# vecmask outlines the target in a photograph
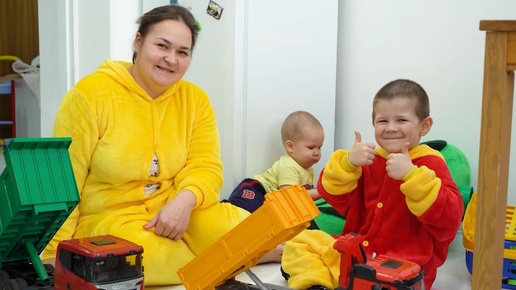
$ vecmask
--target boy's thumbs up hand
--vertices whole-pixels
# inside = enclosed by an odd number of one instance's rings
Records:
[[[361,140],[361,135],[359,131],[355,131],[355,141],[351,149],[348,154],[348,159],[351,164],[355,166],[360,166],[373,164],[372,163],[375,157],[375,145],[371,143],[363,143]]]
[[[410,172],[414,166],[411,160],[409,153],[409,147],[410,143],[406,142],[402,147],[400,153],[392,153],[388,155],[386,165],[386,170],[389,176],[394,179],[400,180]]]

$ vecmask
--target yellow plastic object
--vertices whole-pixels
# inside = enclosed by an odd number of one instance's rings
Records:
[[[472,194],[469,204],[466,209],[463,222],[463,244],[464,248],[474,253],[474,240],[475,232],[476,214],[477,194],[476,192]],[[516,241],[516,206],[510,205],[506,205],[506,217],[505,236],[505,240]],[[516,260],[516,249],[504,249],[504,257],[509,259]]]
[[[305,189],[297,185],[266,194],[264,204],[234,228],[185,266],[179,269],[178,274],[186,289],[212,289],[256,264],[259,257],[276,247],[280,243],[293,237],[307,227],[312,219],[320,213],[317,207]]]
[[[0,55],[0,61],[3,60],[17,61],[19,58],[15,56],[7,55]]]

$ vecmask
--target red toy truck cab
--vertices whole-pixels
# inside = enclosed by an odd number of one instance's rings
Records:
[[[339,237],[334,244],[334,249],[341,253],[341,265],[340,269],[339,286],[335,289],[344,290],[363,290],[367,289],[378,290],[425,290],[424,277],[424,270],[419,264],[409,261],[383,255],[379,255],[368,261],[363,250],[362,250],[359,237],[355,233],[350,233]]]
[[[102,289],[109,290],[143,290],[143,274],[142,259],[143,247],[126,240],[110,235],[100,236],[62,241],[58,246],[54,276],[54,289],[59,290],[77,289],[92,290]]]

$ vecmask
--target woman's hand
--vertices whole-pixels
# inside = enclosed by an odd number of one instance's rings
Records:
[[[150,229],[154,227],[154,233],[159,236],[167,237],[174,240],[178,240],[181,239],[188,226],[191,213],[195,206],[196,202],[196,198],[192,192],[188,190],[183,190],[174,198],[164,206],[161,209],[144,227],[144,229]]]

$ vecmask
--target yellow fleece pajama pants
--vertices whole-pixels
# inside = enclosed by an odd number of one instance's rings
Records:
[[[111,213],[110,218],[99,221],[97,217],[90,222],[86,221],[79,223],[75,235],[80,236],[90,236],[106,234],[110,234],[130,240],[144,247],[143,259],[145,280],[145,286],[168,285],[182,283],[177,274],[178,269],[190,261],[249,215],[247,211],[227,203],[217,203],[205,209],[194,210],[191,215],[189,225],[182,239],[177,241],[154,234],[154,229],[144,231],[143,226],[153,217],[141,207],[134,207],[118,218],[113,218]]]
[[[305,289],[315,285],[320,285],[330,289],[333,289],[338,286],[338,280],[340,273],[340,253],[333,249],[333,244],[337,240],[325,232],[318,230],[304,230],[293,238],[285,243],[281,264],[283,271],[289,274],[288,284],[290,288],[299,289]]]

